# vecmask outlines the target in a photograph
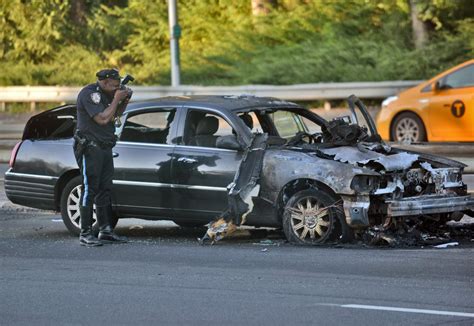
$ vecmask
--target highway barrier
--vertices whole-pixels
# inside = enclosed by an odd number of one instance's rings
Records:
[[[134,92],[133,101],[146,100],[166,96],[207,95],[237,95],[246,94],[267,97],[274,97],[292,101],[302,101],[323,100],[344,99],[353,94],[363,99],[381,99],[396,94],[404,89],[418,85],[422,81],[384,81],[380,82],[362,82],[306,84],[292,85],[254,85],[232,86],[200,86],[184,85],[176,87],[166,86],[131,86]],[[75,103],[77,95],[82,87],[46,86],[13,86],[9,87],[0,87],[0,110],[5,110],[5,103],[20,102],[34,103],[41,102]]]

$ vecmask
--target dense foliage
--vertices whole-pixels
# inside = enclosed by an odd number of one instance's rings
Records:
[[[422,49],[415,49],[413,41],[409,0],[277,0],[267,15],[252,15],[251,0],[180,0],[179,5],[179,22],[182,28],[181,45],[181,84],[223,85],[246,84],[288,84],[325,82],[423,79],[474,56],[474,7],[471,0],[417,0],[420,18],[428,28],[429,41]],[[170,84],[170,64],[167,0],[0,0],[0,85],[80,85],[94,80],[94,72],[103,67],[117,67],[136,76],[137,84]]]

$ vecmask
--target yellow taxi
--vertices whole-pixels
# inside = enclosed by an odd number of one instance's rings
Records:
[[[383,139],[400,142],[443,141],[474,141],[474,58],[448,70],[423,83],[384,100],[382,104],[382,108],[377,117],[377,129]]]

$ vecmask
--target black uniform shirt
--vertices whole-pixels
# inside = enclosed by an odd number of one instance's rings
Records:
[[[115,141],[115,126],[113,120],[105,125],[99,125],[94,121],[93,117],[103,111],[111,104],[112,100],[107,94],[102,91],[97,83],[95,84],[91,84],[83,88],[80,92],[77,99],[77,128],[83,136],[90,140],[107,143]]]

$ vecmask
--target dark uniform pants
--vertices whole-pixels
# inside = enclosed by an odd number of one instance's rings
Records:
[[[111,205],[111,192],[114,169],[112,152],[112,148],[102,148],[96,145],[88,145],[84,150],[81,156],[76,158],[78,165],[79,165],[82,178],[82,191],[80,201],[80,205],[84,207],[92,207],[94,203],[98,206],[107,206]]]

